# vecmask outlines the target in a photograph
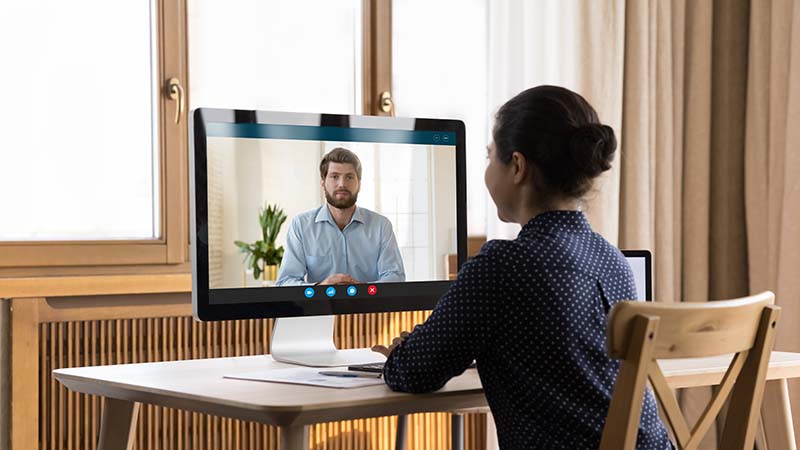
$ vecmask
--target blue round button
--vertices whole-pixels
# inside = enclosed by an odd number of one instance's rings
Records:
[[[351,285],[347,289],[347,294],[351,297],[355,296],[357,293],[357,289],[356,287]]]
[[[304,294],[306,298],[312,298],[315,294],[315,292],[313,288],[309,287],[304,290]]]
[[[328,297],[333,297],[336,293],[336,289],[332,286],[331,286],[327,288],[325,292]]]

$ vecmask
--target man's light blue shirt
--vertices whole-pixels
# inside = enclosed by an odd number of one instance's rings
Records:
[[[386,217],[364,208],[356,207],[352,219],[343,230],[339,229],[331,215],[326,203],[319,208],[300,214],[293,219],[287,233],[287,242],[283,258],[279,271],[277,285],[298,285],[319,283],[332,274],[346,274],[361,282],[405,282],[405,273],[401,255],[390,222]]]

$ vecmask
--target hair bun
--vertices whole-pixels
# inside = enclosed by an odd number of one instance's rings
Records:
[[[569,156],[579,170],[590,177],[594,177],[611,168],[611,164],[617,144],[613,129],[606,125],[591,123],[576,128],[569,140]]]

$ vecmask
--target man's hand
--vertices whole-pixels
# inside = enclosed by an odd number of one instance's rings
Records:
[[[371,348],[371,350],[382,354],[387,357],[389,356],[391,352],[407,338],[410,333],[406,331],[402,331],[400,336],[393,339],[392,344],[388,347],[381,345],[376,345]]]
[[[330,276],[329,276],[318,284],[324,285],[337,284],[360,284],[360,282],[347,274],[335,274]]]

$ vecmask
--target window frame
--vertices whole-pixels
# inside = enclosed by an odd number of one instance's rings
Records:
[[[362,110],[364,115],[389,116],[394,116],[394,108],[385,113],[380,107],[381,93],[389,92],[391,98],[392,86],[392,0],[363,0],[362,8],[363,14],[362,85]]]
[[[161,237],[153,240],[97,240],[75,241],[0,241],[0,269],[18,268],[22,267],[33,268],[65,266],[160,265],[185,263],[188,259],[188,128],[186,124],[188,116],[185,106],[189,104],[188,91],[188,61],[186,0],[156,0],[156,41],[159,87],[158,106],[160,177],[160,221]],[[171,78],[177,78],[183,88],[183,109],[176,124],[175,118],[179,108],[178,101],[170,99],[167,84]]]

